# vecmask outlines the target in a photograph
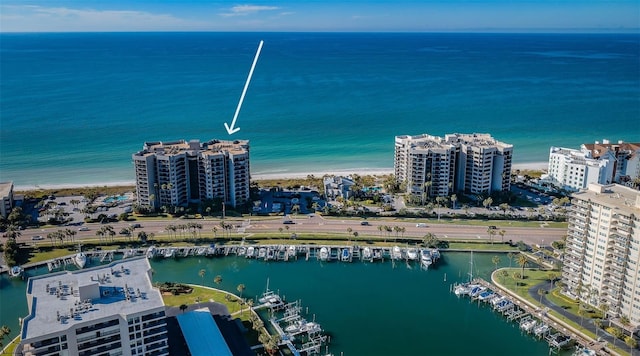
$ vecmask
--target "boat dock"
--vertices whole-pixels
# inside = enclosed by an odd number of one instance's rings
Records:
[[[452,284],[450,290],[458,296],[468,296],[474,302],[479,304],[483,302],[492,306],[494,310],[502,314],[508,321],[517,322],[522,330],[537,338],[544,339],[549,344],[550,352],[557,354],[562,349],[569,347],[574,343],[585,349],[593,350],[597,355],[610,355],[604,349],[606,343],[598,342],[586,338],[574,332],[550,317],[547,313],[547,309],[537,308],[499,289],[495,285],[480,278],[476,278],[467,283],[459,284]]]
[[[285,303],[283,299],[279,294],[268,289],[268,284],[267,289],[257,301],[260,303],[251,308],[255,310],[268,308],[273,316],[269,320],[269,322],[277,333],[280,339],[279,346],[284,346],[288,348],[292,355],[316,355],[320,354],[322,346],[328,347],[327,343],[328,337],[324,335],[320,325],[315,322],[315,314],[312,321],[308,321],[300,314],[302,310],[300,301],[296,301],[289,303]]]
[[[203,246],[175,246],[159,247],[153,246],[144,248],[83,251],[87,257],[89,265],[108,263],[118,258],[126,258],[145,255],[149,258],[179,258],[196,256],[209,257],[235,256],[268,261],[296,261],[301,258],[306,261],[313,260],[324,262],[382,262],[389,260],[395,262],[404,261],[419,264],[424,270],[440,259],[440,251],[434,248],[365,246],[353,245],[314,245],[310,244],[300,245],[212,245]],[[39,262],[30,263],[20,266],[26,270],[43,266],[47,266],[49,272],[64,270],[70,265],[74,265],[73,260],[75,252],[70,255]],[[430,256],[426,264],[422,256]]]

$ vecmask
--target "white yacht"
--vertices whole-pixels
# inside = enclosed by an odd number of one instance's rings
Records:
[[[391,257],[393,260],[397,260],[402,258],[402,252],[399,246],[395,246],[392,248]]]
[[[154,257],[155,257],[157,251],[155,246],[151,246],[147,249],[146,256],[149,260],[150,259]]]
[[[79,269],[83,269],[85,266],[87,261],[87,257],[85,253],[81,251],[75,255],[73,259],[74,263]]]
[[[245,257],[248,258],[253,258],[254,256],[255,250],[253,246],[249,246],[246,251],[245,253]]]
[[[431,252],[429,249],[422,249],[421,251],[420,249],[420,254],[421,266],[426,269],[428,269],[432,263],[433,262]]]
[[[327,247],[323,246],[320,250],[320,253],[319,257],[321,261],[327,261],[329,257],[329,250]]]
[[[372,257],[372,252],[370,247],[364,247],[362,251],[362,258],[366,260],[370,260]]]
[[[407,259],[410,260],[416,260],[418,256],[417,250],[414,248],[409,248],[406,253],[407,255]]]

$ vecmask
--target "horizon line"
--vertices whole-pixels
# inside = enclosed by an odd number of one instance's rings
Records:
[[[539,29],[482,29],[420,30],[298,30],[273,30],[269,31],[251,30],[147,30],[124,30],[94,31],[90,30],[84,31],[4,31],[0,30],[0,34],[55,34],[90,33],[94,34],[103,33],[188,33],[260,33],[264,34],[287,33],[348,33],[373,34],[377,33],[392,34],[501,34],[629,34],[640,35],[640,27],[636,28],[609,28],[605,29],[583,28],[557,29],[559,28]]]

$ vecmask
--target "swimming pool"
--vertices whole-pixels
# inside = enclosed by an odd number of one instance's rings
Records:
[[[111,196],[107,197],[102,201],[105,203],[110,204],[108,203],[119,202],[123,202],[129,200],[129,197],[125,195],[122,195],[118,196]]]

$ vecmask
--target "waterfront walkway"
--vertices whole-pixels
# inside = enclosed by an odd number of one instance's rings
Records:
[[[483,280],[487,287],[496,287],[516,300],[516,305],[525,310],[532,315],[542,320],[555,329],[569,336],[579,344],[587,348],[595,351],[600,355],[619,354],[607,346],[608,341],[613,343],[613,340],[604,337],[602,342],[595,341],[589,336],[567,323],[568,319],[580,325],[580,317],[577,317],[558,306],[550,302],[544,298],[544,309],[521,297],[497,281],[495,271],[491,276],[493,285]],[[535,300],[538,298],[537,291],[541,285],[537,285],[528,290],[529,295]],[[561,314],[561,319],[556,316],[547,312],[551,309]],[[585,329],[595,332],[595,325],[588,323],[591,328],[585,326]],[[633,352],[625,344],[623,348],[633,356]],[[619,340],[615,345],[619,348],[624,342]]]
[[[583,328],[595,334],[597,338],[606,341],[627,352],[631,355],[640,355],[640,351],[632,349],[621,340],[606,332],[595,325],[592,319],[587,319],[581,320],[581,317],[574,314],[555,304],[547,299],[545,294],[542,298],[542,304],[546,308],[554,311],[561,315],[560,320],[562,321],[569,320],[579,325]],[[529,288],[528,293],[531,298],[540,300],[537,290],[542,288],[547,293],[551,293],[553,288],[550,282],[537,285]]]

